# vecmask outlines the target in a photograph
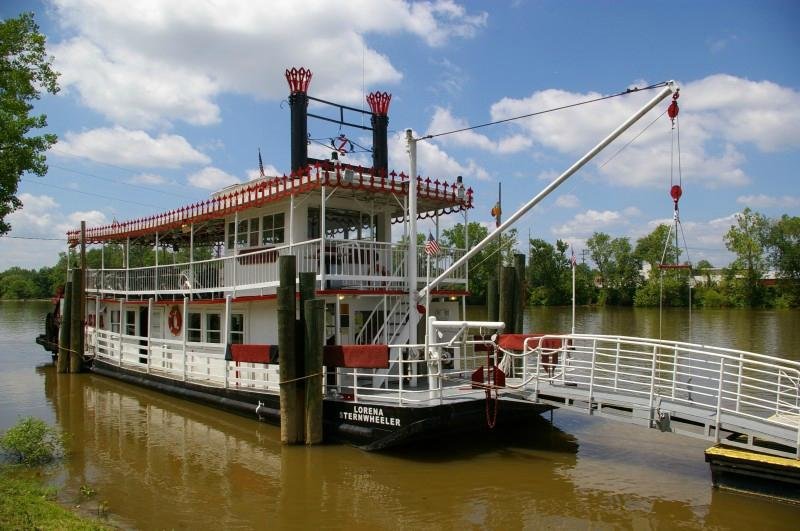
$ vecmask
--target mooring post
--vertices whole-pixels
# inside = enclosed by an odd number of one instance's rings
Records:
[[[71,296],[70,342],[69,372],[74,373],[80,372],[82,367],[83,345],[83,310],[81,307],[82,300],[81,293],[83,290],[82,280],[83,276],[83,268],[76,268],[72,269]]]
[[[507,333],[516,333],[515,326],[516,322],[514,312],[514,291],[516,276],[514,267],[504,266],[501,271],[499,305],[499,320],[505,323],[506,327],[504,331]]]
[[[299,319],[296,324],[295,344],[296,368],[296,373],[297,377],[306,377],[314,372],[314,371],[306,366],[306,340],[306,332],[305,303],[310,300],[314,299],[316,288],[316,273],[312,272],[302,272],[298,274],[299,294]],[[309,383],[306,379],[297,380],[296,386],[298,419],[300,423],[301,437],[303,437],[304,428],[305,424],[300,417],[304,415],[306,395],[307,395],[306,388]]]
[[[296,259],[294,255],[279,256],[278,262],[279,272],[279,286],[277,290],[277,308],[279,352],[280,396],[281,440],[283,444],[296,444],[304,440],[300,432],[301,428],[297,408],[296,363],[295,337],[296,315]]]
[[[59,346],[57,362],[57,373],[65,373],[69,372],[69,363],[71,343],[71,311],[72,289],[72,284],[69,279],[65,285],[63,296],[63,307],[59,332]]]
[[[487,285],[487,320],[493,322],[499,321],[499,300],[498,279],[494,278],[489,278]]]
[[[318,444],[322,442],[323,438],[322,422],[323,418],[323,403],[322,380],[324,328],[324,309],[325,301],[321,299],[305,300],[304,307],[305,335],[305,368],[306,372],[305,391],[305,444]]]

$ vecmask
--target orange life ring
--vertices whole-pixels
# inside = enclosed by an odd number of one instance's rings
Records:
[[[182,315],[179,307],[176,305],[171,308],[168,318],[168,325],[172,335],[176,336],[180,335],[182,327]]]

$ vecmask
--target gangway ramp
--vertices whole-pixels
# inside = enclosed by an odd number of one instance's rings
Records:
[[[681,342],[622,336],[568,334],[526,338],[523,351],[503,351],[503,366],[509,375],[505,398],[540,402],[676,433],[712,440],[722,445],[740,447],[769,454],[800,459],[800,362],[748,352]]]

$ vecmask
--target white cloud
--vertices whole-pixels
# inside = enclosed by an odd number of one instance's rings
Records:
[[[277,168],[269,164],[264,164],[264,173],[266,177],[270,177],[281,176],[285,173],[280,171]],[[246,173],[248,180],[254,180],[260,178],[261,174],[259,169],[249,169]]]
[[[741,196],[737,198],[737,203],[754,208],[771,208],[775,207],[782,208],[792,208],[800,206],[800,197],[796,196],[786,196],[776,197],[763,194],[756,195],[751,195]]]
[[[211,161],[206,155],[194,149],[184,137],[178,135],[164,134],[154,137],[141,130],[131,130],[119,126],[112,128],[99,128],[80,133],[69,132],[50,150],[55,154],[70,157],[85,158],[96,162],[109,163],[132,167],[157,167],[176,168],[189,164],[207,164]]]
[[[743,169],[745,159],[742,150],[745,145],[752,144],[762,151],[769,152],[800,147],[800,92],[768,81],[755,82],[733,76],[721,74],[686,83],[681,90],[681,140],[683,177],[710,188],[745,185],[751,180]],[[530,143],[571,156],[581,155],[652,97],[652,93],[642,93],[517,121],[512,123]],[[671,135],[668,118],[663,117],[621,152],[615,153],[643,130],[657,115],[652,111],[649,116],[612,144],[594,164],[606,181],[623,186],[662,186],[665,175],[669,176]],[[553,88],[536,92],[525,98],[504,98],[492,105],[490,110],[492,120],[504,119],[600,97],[599,93],[575,93]],[[474,147],[494,151],[497,147],[487,137],[471,140]]]
[[[576,208],[580,206],[580,201],[578,197],[572,194],[565,194],[560,196],[556,199],[555,204],[556,206],[564,208]]]
[[[129,180],[129,182],[134,184],[155,185],[165,184],[168,181],[162,176],[157,174],[147,173],[143,173],[132,176]]]
[[[240,183],[238,178],[225,172],[218,168],[209,166],[188,176],[187,181],[193,186],[204,189],[212,190],[216,191],[230,185]]]
[[[60,206],[53,197],[46,195],[35,195],[28,193],[22,193],[18,195],[24,206],[7,217],[13,228],[9,236],[16,238],[0,238],[0,271],[12,266],[32,268],[52,265],[57,259],[58,253],[66,249],[66,231],[79,228],[81,220],[85,220],[88,226],[100,225],[108,223],[107,215],[97,210],[71,212],[67,214],[62,213]]]
[[[457,161],[437,145],[430,142],[417,142],[417,169],[418,175],[451,182],[455,181],[456,176],[461,175],[468,187],[470,181],[479,180],[487,181],[492,179],[489,172],[474,161],[469,159],[464,163]],[[406,149],[405,133],[398,133],[389,138],[389,167],[401,169],[407,174],[409,165]]]
[[[306,66],[314,72],[312,91],[318,97],[352,103],[362,100],[362,78],[367,86],[394,84],[403,77],[386,56],[367,46],[366,34],[395,35],[409,34],[437,47],[454,38],[470,38],[486,24],[487,13],[474,14],[450,0],[407,2],[396,0],[351,1],[338,3],[285,1],[255,2],[244,0],[199,3],[191,0],[119,2],[97,2],[93,0],[53,0],[60,21],[76,37],[53,47],[64,88],[77,90],[82,102],[116,122],[130,126],[148,127],[179,119],[197,125],[219,122],[219,108],[214,99],[222,93],[239,93],[274,99],[285,97],[288,89],[283,74],[285,67]]]
[[[625,218],[624,214],[616,211],[607,210],[601,211],[590,209],[585,212],[575,215],[573,219],[562,225],[553,227],[551,230],[555,235],[561,238],[569,236],[574,237],[588,236],[597,231],[601,231],[613,226],[620,225],[625,223]]]
[[[504,137],[497,141],[492,140],[488,137],[473,130],[467,130],[456,134],[437,137],[436,141],[441,143],[466,147],[472,147],[500,154],[512,154],[530,148],[533,142],[530,138],[520,134]],[[426,134],[434,134],[466,128],[470,125],[465,119],[454,117],[448,109],[436,107],[427,130]]]

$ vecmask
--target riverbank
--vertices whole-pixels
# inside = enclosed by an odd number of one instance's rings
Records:
[[[106,530],[110,528],[96,521],[77,515],[59,504],[56,500],[56,493],[55,489],[45,486],[41,480],[37,478],[25,477],[17,468],[9,466],[0,466],[0,529],[48,529],[71,530]]]

